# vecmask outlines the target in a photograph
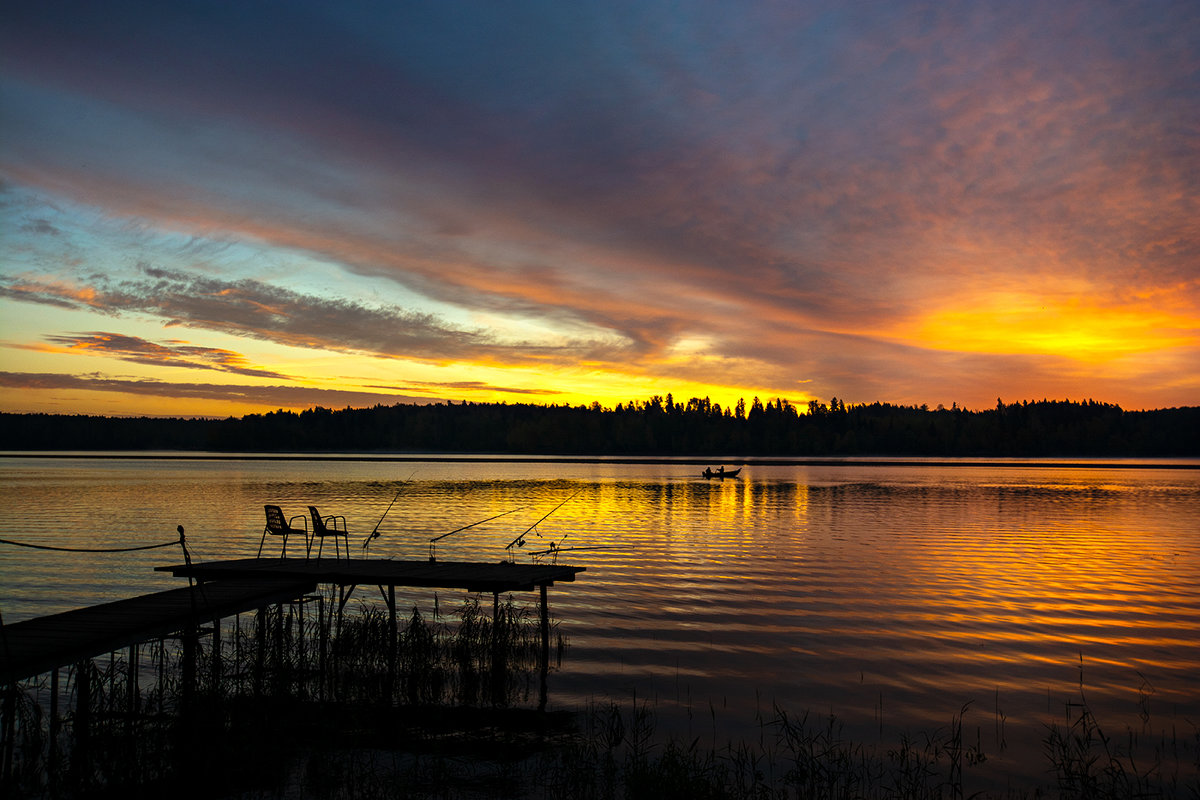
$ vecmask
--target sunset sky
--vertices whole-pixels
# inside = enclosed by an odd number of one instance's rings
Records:
[[[656,2],[89,2],[11,0],[0,13],[0,411],[195,415],[449,400],[605,404],[665,395],[707,396],[723,404],[750,397],[993,407],[997,399],[1096,399],[1134,409],[1200,404],[1200,4],[1184,2]]]

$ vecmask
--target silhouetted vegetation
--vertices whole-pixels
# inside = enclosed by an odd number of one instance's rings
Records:
[[[514,746],[526,728],[541,736],[570,721],[568,715],[533,707],[541,653],[540,614],[508,597],[484,610],[478,596],[466,598],[453,623],[436,613],[428,619],[415,608],[392,623],[386,608],[365,601],[345,616],[335,613],[336,592],[329,588],[324,595],[311,595],[218,623],[223,633],[213,636],[215,626],[145,642],[22,681],[0,685],[0,797],[284,797],[297,763],[310,758],[322,769],[316,780],[301,776],[308,792],[293,796],[357,797],[355,777],[339,770],[347,754],[441,751],[452,757],[471,757],[469,747],[451,753],[437,744],[449,738],[477,740],[501,728]],[[194,655],[189,658],[184,640],[194,636]]]
[[[803,410],[782,399],[723,407],[704,397],[676,403],[670,394],[614,407],[488,403],[401,404],[361,409],[278,411],[222,420],[108,417],[36,414],[0,414],[0,439],[7,450],[201,450],[224,452],[337,452],[342,451],[655,456],[660,455],[800,457],[846,455],[939,456],[1194,456],[1200,454],[1200,406],[1129,412],[1116,405],[1091,401],[997,402],[995,409],[977,410],[878,403],[849,406],[835,398],[828,404],[812,401]]]

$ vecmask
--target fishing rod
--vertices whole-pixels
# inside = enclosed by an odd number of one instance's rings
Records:
[[[582,551],[615,550],[628,549],[618,545],[598,546],[582,546],[560,547],[551,542],[550,548],[543,550],[530,552],[529,555],[536,557],[552,554],[556,555],[563,552]]]
[[[364,552],[368,549],[370,542],[379,537],[378,529],[399,497],[405,484],[409,483],[415,474],[415,470],[409,478],[402,482],[396,494],[376,525],[373,530],[362,543],[362,549]]]
[[[515,539],[506,546],[505,550],[510,550],[515,546],[520,547],[525,545],[525,537],[529,532],[534,530],[539,524],[564,505],[584,490],[581,488],[569,497],[564,500],[548,512],[541,518],[515,538]],[[535,534],[540,537],[540,533]]]
[[[457,533],[469,529],[498,518],[524,509],[527,506],[522,506],[461,527],[444,534],[434,537],[429,540],[430,551],[430,561],[435,561],[435,550],[434,543],[440,540]]]

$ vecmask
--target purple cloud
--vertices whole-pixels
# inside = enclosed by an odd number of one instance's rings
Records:
[[[45,373],[0,372],[0,387],[21,390],[80,390],[139,395],[148,397],[205,400],[235,403],[272,408],[301,408],[319,406],[331,408],[372,406],[377,404],[412,403],[428,403],[430,398],[396,393],[381,393],[317,388],[289,385],[273,385],[269,386],[171,382],[145,379],[139,380]]]
[[[163,367],[179,367],[197,369],[208,369],[253,377],[258,377],[287,380],[288,376],[269,370],[249,366],[244,356],[233,351],[217,348],[195,346],[176,340],[158,344],[138,337],[108,332],[92,332],[43,337],[47,341],[70,350],[113,357],[130,362]]]

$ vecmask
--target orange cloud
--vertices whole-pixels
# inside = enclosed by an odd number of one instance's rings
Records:
[[[71,282],[53,278],[30,279],[26,277],[19,277],[0,285],[0,296],[16,300],[54,305],[66,308],[75,308],[81,305],[99,309],[104,307],[103,299],[93,286],[79,286]]]
[[[984,295],[969,303],[961,302],[932,312],[916,321],[910,339],[932,349],[984,353],[1060,354],[1085,363],[1097,363],[1134,354],[1200,346],[1200,318],[1143,302],[1118,305],[1100,303],[1089,297],[1051,298],[1032,293]]]
[[[277,372],[254,366],[241,354],[227,349],[196,346],[181,340],[170,340],[164,344],[154,343],[138,337],[108,332],[94,332],[85,334],[55,335],[45,337],[53,345],[59,345],[54,351],[63,353],[82,352],[90,355],[107,356],[130,362],[159,367],[178,367],[213,370],[263,378],[282,379],[288,377]]]

